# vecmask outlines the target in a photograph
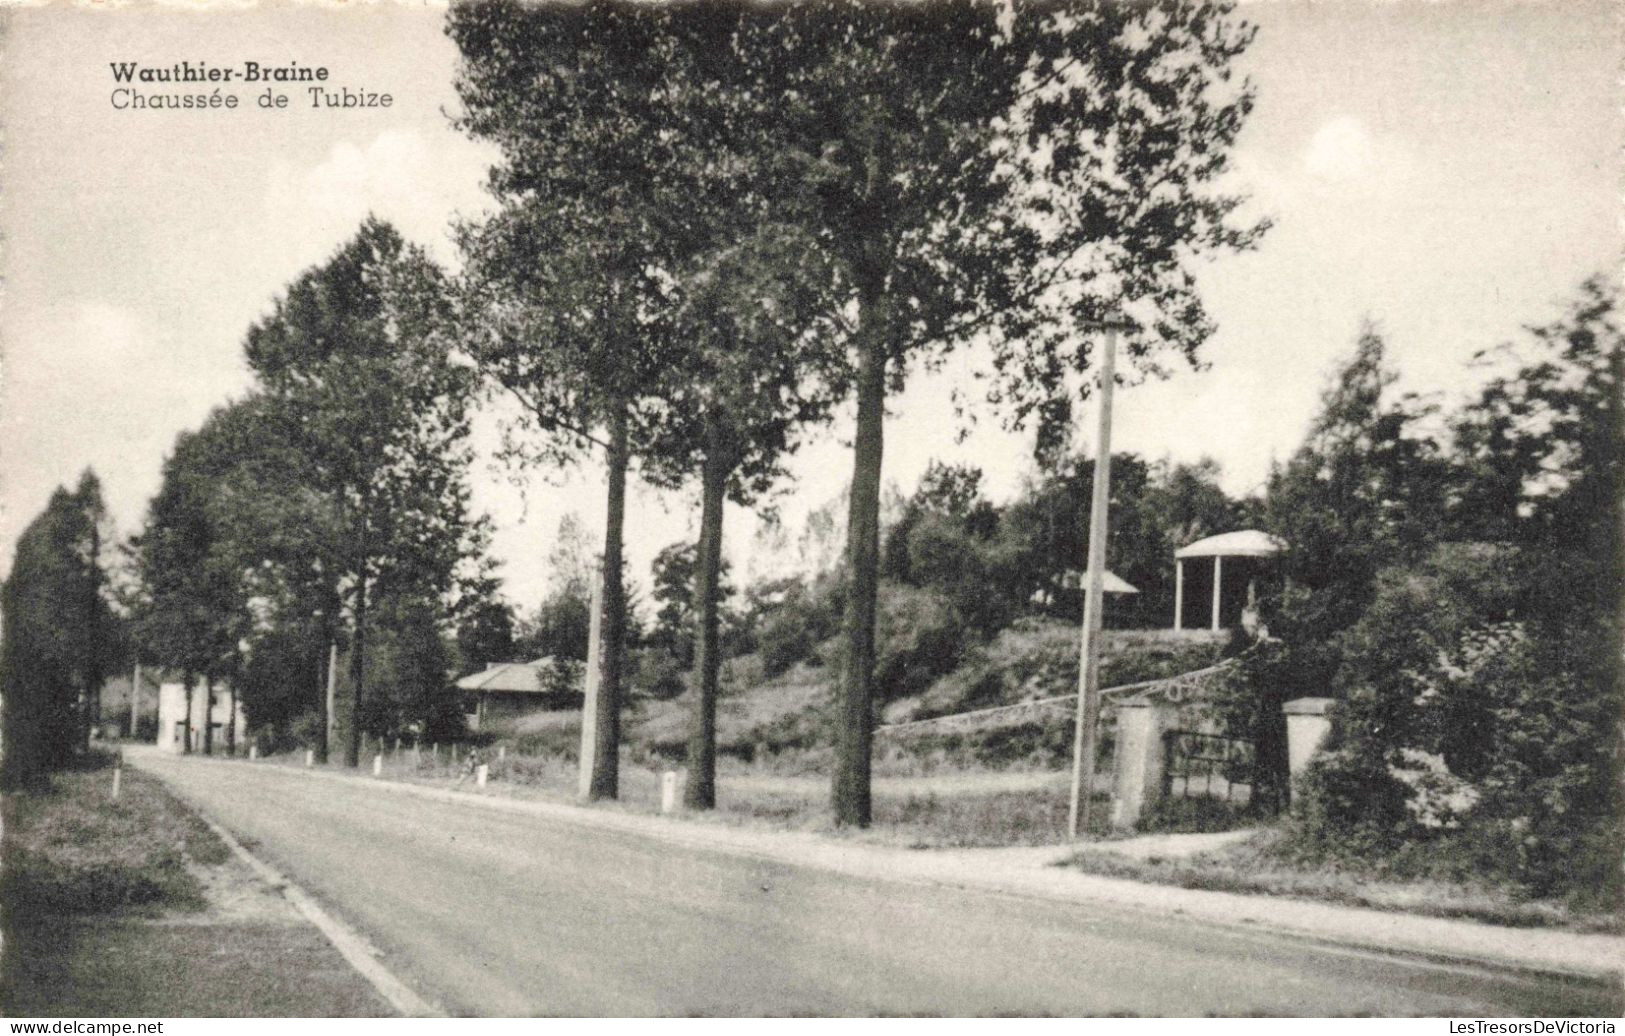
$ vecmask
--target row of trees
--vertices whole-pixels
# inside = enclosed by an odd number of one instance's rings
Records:
[[[137,638],[154,658],[203,683],[265,689],[247,702],[267,716],[277,674],[304,673],[313,692],[323,649],[347,642],[350,700],[345,760],[353,765],[367,715],[370,638],[379,625],[398,632],[396,664],[427,673],[445,661],[408,650],[491,594],[477,563],[485,532],[466,507],[467,415],[477,374],[521,406],[508,443],[522,460],[550,465],[600,450],[608,472],[591,795],[615,797],[628,620],[623,559],[626,482],[632,470],[654,486],[698,485],[701,532],[693,563],[696,705],[686,800],[696,808],[713,804],[723,500],[752,504],[771,488],[802,432],[856,401],[833,799],[838,823],[869,823],[885,401],[915,368],[972,345],[985,357],[991,398],[1011,425],[1035,424],[1041,446],[1062,441],[1093,361],[1090,327],[1109,316],[1128,320],[1127,351],[1148,372],[1168,353],[1192,357],[1211,330],[1189,269],[1200,255],[1248,248],[1265,227],[1236,218],[1239,199],[1217,187],[1253,96],[1231,67],[1253,35],[1224,2],[1147,6],[1087,2],[1004,5],[972,0],[916,5],[816,0],[762,8],[714,1],[670,6],[606,0],[559,8],[497,0],[454,7],[446,29],[459,50],[457,126],[499,153],[488,180],[496,215],[455,228],[464,264],[455,282],[375,220],[328,262],[298,278],[245,340],[256,388],[178,443],[133,554]]]
[[[130,608],[135,640],[146,660],[174,669],[211,702],[218,681],[242,693],[251,723],[285,724],[315,707],[313,738],[323,761],[331,748],[324,682],[338,679],[322,665],[343,647],[349,661],[342,758],[357,766],[362,732],[452,731],[462,718],[444,693],[450,658],[446,635],[461,616],[488,599],[495,586],[485,573],[486,522],[471,513],[467,481],[469,420],[478,379],[453,355],[447,285],[439,268],[386,224],[371,218],[328,261],[301,274],[246,335],[244,349],[256,383],[249,395],[216,410],[198,431],[182,434],[164,465],[161,486],[128,550],[135,581]]]
[[[500,151],[488,183],[499,213],[460,232],[467,280],[460,296],[470,355],[522,406],[553,460],[601,448],[609,471],[592,796],[615,796],[626,617],[622,556],[625,480],[635,457],[651,484],[700,483],[703,510],[696,568],[698,697],[686,800],[697,808],[712,804],[722,499],[753,500],[769,485],[797,429],[824,419],[838,400],[855,396],[854,466],[846,534],[848,572],[833,797],[837,823],[868,824],[884,402],[916,362],[974,342],[988,351],[994,398],[1012,423],[1036,422],[1042,440],[1059,439],[1092,358],[1088,327],[1109,314],[1130,316],[1129,350],[1148,370],[1163,351],[1192,355],[1211,330],[1187,267],[1197,254],[1246,248],[1264,228],[1234,219],[1239,200],[1215,188],[1253,96],[1229,68],[1252,37],[1224,3],[1151,7],[1087,3],[1003,6],[962,0],[926,5],[804,2],[765,8],[720,3],[656,6],[604,0],[562,9],[496,1],[455,7],[447,28],[459,51],[460,127]]]

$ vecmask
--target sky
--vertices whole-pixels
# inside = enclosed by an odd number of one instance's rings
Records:
[[[175,436],[250,387],[242,336],[296,274],[328,257],[371,211],[451,264],[450,219],[475,217],[489,205],[480,185],[492,154],[453,130],[455,48],[444,35],[441,8],[374,4],[346,9],[265,5],[233,9],[28,7],[8,10],[0,71],[0,234],[0,572],[9,568],[15,538],[58,484],[72,484],[87,465],[99,474],[119,533],[137,530]],[[1175,461],[1218,460],[1229,492],[1252,493],[1301,440],[1329,377],[1368,318],[1383,331],[1403,388],[1460,401],[1486,376],[1470,357],[1554,315],[1586,275],[1620,268],[1620,22],[1610,2],[1267,2],[1241,5],[1259,35],[1239,65],[1257,87],[1257,105],[1235,148],[1236,179],[1275,225],[1252,253],[1203,261],[1198,284],[1219,329],[1202,350],[1203,366],[1117,393],[1113,449]],[[977,396],[972,353],[934,373],[916,372],[888,409],[884,478],[906,493],[932,459],[979,465],[994,499],[1007,499],[1031,470],[1029,441],[983,407],[972,425],[954,417],[953,389]],[[510,601],[529,609],[548,589],[547,553],[565,514],[601,534],[604,478],[596,465],[516,476],[493,462],[501,413],[481,416],[475,502],[495,520],[494,546]],[[392,95],[389,109],[317,110],[293,83],[287,109],[259,109],[259,88],[232,84],[242,106],[232,111],[114,111],[111,61],[164,65],[192,63],[327,66],[330,86]],[[747,577],[785,570],[807,511],[837,500],[850,476],[850,411],[796,455],[779,507],[790,548],[758,538],[755,514],[728,513],[728,554]],[[661,546],[696,535],[696,493],[659,494],[633,484],[627,549],[637,577]],[[1077,442],[1087,445],[1095,415],[1084,410]]]

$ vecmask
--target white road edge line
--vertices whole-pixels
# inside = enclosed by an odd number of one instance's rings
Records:
[[[226,829],[211,818],[199,813],[200,818],[241,859],[264,881],[283,896],[298,912],[318,929],[358,973],[369,982],[379,995],[403,1017],[446,1017],[445,1013],[417,994],[385,967],[362,936],[323,909],[311,896],[275,869],[254,855]]]

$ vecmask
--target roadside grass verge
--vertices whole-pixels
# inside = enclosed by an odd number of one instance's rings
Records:
[[[1625,933],[1625,922],[1617,915],[1579,910],[1560,900],[1527,898],[1502,885],[1433,879],[1401,879],[1354,865],[1321,862],[1310,866],[1294,864],[1285,853],[1286,832],[1273,826],[1219,849],[1178,858],[1159,857],[1133,858],[1111,851],[1110,847],[1086,848],[1062,864],[1088,873],[1187,888],[1284,897],[1440,917],[1468,919],[1514,927],[1562,927],[1585,932]]]
[[[830,818],[828,777],[819,773],[779,772],[777,767],[726,760],[719,769],[717,809],[709,813],[683,812],[685,819],[795,831],[818,832],[919,848],[952,848],[1055,845],[1065,839],[1070,794],[1063,775],[1041,772],[981,771],[938,772],[926,777],[911,774],[877,775],[873,792],[873,824],[866,832],[835,828]],[[574,757],[563,754],[525,755],[511,752],[501,759],[485,751],[490,780],[485,792],[575,805],[578,774]],[[465,791],[476,791],[475,783],[443,750],[437,763],[427,753],[386,756],[381,776]],[[659,813],[662,773],[627,754],[621,759],[619,800],[595,803],[593,807],[639,813]],[[1101,794],[1106,777],[1098,778],[1090,831],[1101,836],[1108,831],[1109,803]]]
[[[188,870],[188,859],[204,865],[224,863],[230,850],[198,818],[183,809],[152,778],[125,768],[119,800],[111,799],[112,771],[108,757],[95,756],[82,768],[53,775],[49,792],[8,796],[0,890],[9,918],[143,912],[170,909],[197,911],[205,906],[201,882]]]
[[[6,953],[6,975],[0,982],[0,1007],[8,1017],[378,1017],[392,1013],[314,927],[300,924],[180,923],[132,919],[55,919],[18,931],[16,953]]]
[[[241,1017],[380,1016],[392,1012],[315,928],[303,923],[275,894],[265,890],[208,826],[152,777],[126,766],[122,773],[120,798],[113,800],[111,759],[103,754],[84,757],[76,768],[52,775],[48,788],[4,796],[4,837],[0,852],[0,918],[5,932],[0,951],[0,1013],[8,1017],[95,1016]],[[235,907],[222,910],[215,897],[230,896]]]

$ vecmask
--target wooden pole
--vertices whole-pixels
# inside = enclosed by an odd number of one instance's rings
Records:
[[[1108,325],[1105,330],[1105,341],[1100,383],[1100,402],[1088,548],[1088,573],[1080,651],[1079,693],[1076,714],[1073,767],[1068,826],[1070,840],[1077,840],[1081,828],[1087,832],[1097,751],[1096,736],[1100,706],[1099,690],[1100,632],[1107,544],[1111,450],[1111,416],[1118,328]]]
[[[1211,611],[1211,629],[1217,632],[1220,628],[1221,590],[1222,580],[1222,556],[1214,555],[1214,566]]]

